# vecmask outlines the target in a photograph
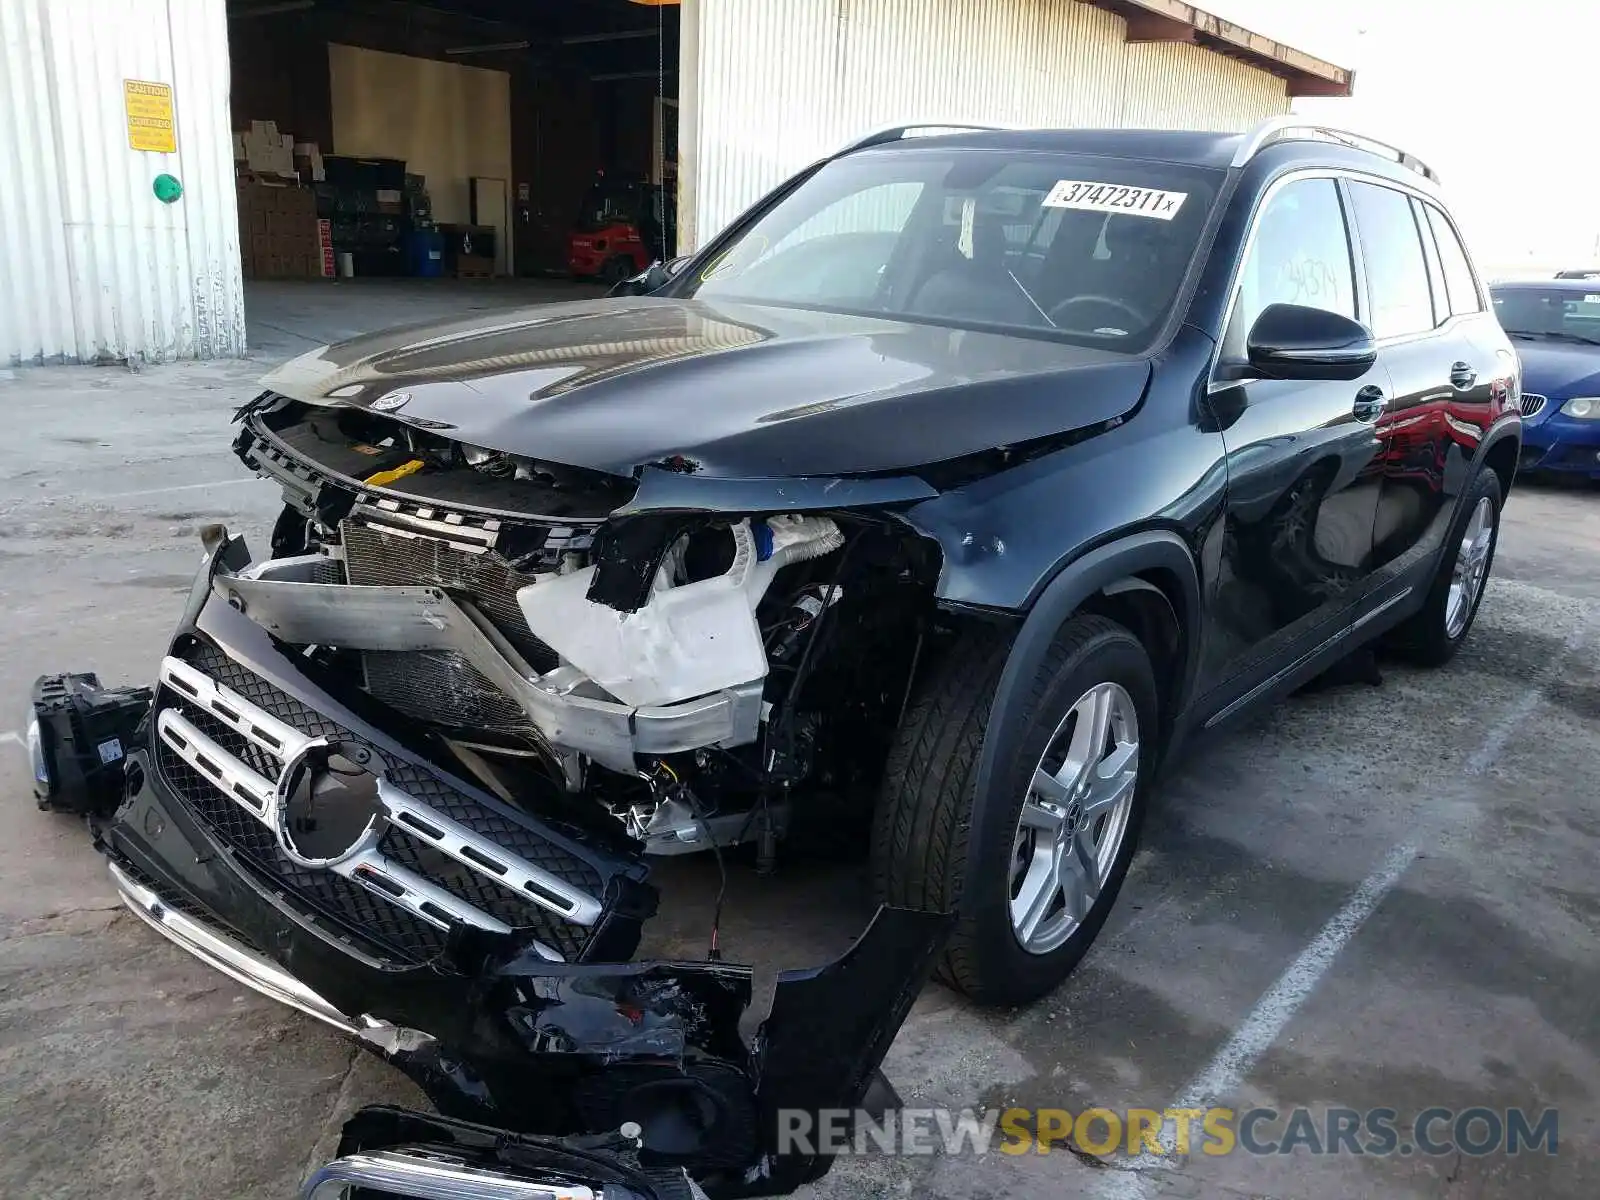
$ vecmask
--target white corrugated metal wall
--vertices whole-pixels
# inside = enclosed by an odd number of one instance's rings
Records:
[[[1052,126],[1147,126],[1239,130],[1266,116],[1290,111],[1283,79],[1191,44],[1126,43],[1123,19],[1076,0],[684,0],[680,140],[687,177],[680,193],[680,245],[686,249],[701,244],[789,174],[864,132],[910,118]]]
[[[42,362],[144,361],[239,356],[246,348],[228,103],[229,78],[225,0],[0,0],[0,243],[0,366]],[[126,80],[169,84],[173,91],[176,154],[132,151],[123,96]],[[153,182],[162,172],[175,176],[185,189],[177,203],[165,204],[154,195]]]

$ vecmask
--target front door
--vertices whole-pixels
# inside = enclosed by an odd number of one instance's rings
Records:
[[[1204,707],[1218,713],[1277,678],[1348,626],[1351,608],[1365,592],[1371,568],[1372,536],[1380,486],[1382,439],[1376,428],[1390,384],[1380,366],[1355,382],[1295,381],[1251,377],[1244,352],[1249,329],[1262,310],[1274,302],[1315,306],[1358,318],[1355,269],[1341,192],[1332,177],[1294,178],[1273,190],[1258,217],[1208,400],[1227,449],[1228,482],[1221,555],[1203,665]]]

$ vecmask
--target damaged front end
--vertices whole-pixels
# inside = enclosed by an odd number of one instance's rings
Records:
[[[780,976],[770,1012],[748,1045],[739,1032],[752,996],[752,969],[723,962],[629,962],[659,899],[649,880],[651,857],[752,842],[768,866],[780,838],[813,815],[862,817],[931,622],[937,554],[882,511],[824,508],[823,496],[771,496],[765,511],[728,514],[639,506],[640,483],[475,449],[372,413],[319,408],[268,396],[242,410],[241,459],[282,485],[288,503],[263,561],[218,526],[205,531],[206,557],[158,677],[148,715],[124,760],[122,803],[95,826],[122,898],[145,922],[217,969],[356,1038],[414,1078],[451,1126],[413,1115],[372,1116],[349,1156],[377,1158],[376,1171],[432,1171],[442,1143],[467,1173],[521,1169],[551,1148],[600,1156],[621,1172],[606,1194],[672,1195],[691,1178],[714,1195],[782,1194],[826,1169],[826,1162],[782,1152],[779,1114],[871,1104],[878,1066],[948,933],[949,916],[883,908],[851,951],[826,968]],[[631,1147],[612,1144],[621,1128],[637,1129]]]

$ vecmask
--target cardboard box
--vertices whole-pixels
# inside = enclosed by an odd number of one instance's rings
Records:
[[[233,158],[236,163],[246,161],[248,157],[244,133],[234,132],[232,136]]]
[[[304,182],[324,182],[326,174],[324,161],[318,144],[314,142],[296,142],[293,146],[293,155],[295,168]]]
[[[245,160],[250,170],[259,172],[292,175],[295,169],[293,158],[293,136],[280,133],[274,121],[252,120],[250,129],[243,134],[243,146],[245,153]]]

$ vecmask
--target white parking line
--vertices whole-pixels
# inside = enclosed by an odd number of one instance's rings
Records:
[[[1588,634],[1588,621],[1584,620],[1564,640],[1562,649],[1548,665],[1546,671],[1531,684],[1492,729],[1479,749],[1468,761],[1464,769],[1467,776],[1479,776],[1487,771],[1499,757],[1515,732],[1522,728],[1543,700],[1546,687],[1556,667],[1580,648]]]
[[[239,486],[259,482],[255,477],[180,485],[107,494],[77,497],[90,502],[94,502],[159,495],[175,492],[213,488]]]
[[[1232,1036],[1170,1106],[1173,1110],[1206,1108],[1239,1087],[1316,988],[1338,954],[1398,883],[1419,852],[1412,846],[1400,846],[1391,851],[1256,1004]],[[1586,612],[1533,682],[1501,716],[1462,770],[1468,777],[1481,776],[1495,763],[1511,740],[1543,702],[1547,688],[1566,660],[1583,646],[1594,616]],[[1095,1172],[1089,1190],[1098,1200],[1147,1200],[1157,1194],[1155,1181],[1147,1174],[1176,1168],[1177,1122],[1167,1121],[1159,1135],[1162,1155],[1144,1152],[1113,1170]]]
[[[1398,846],[1386,856],[1378,868],[1361,883],[1310,944],[1293,961],[1208,1064],[1179,1095],[1172,1108],[1202,1108],[1237,1088],[1306,1001],[1340,952],[1399,881],[1418,853],[1413,846]],[[1163,1148],[1170,1154],[1176,1143],[1167,1141],[1169,1131],[1163,1131]]]
[[[26,742],[23,736],[19,733],[15,731],[4,731],[0,733],[0,743],[13,742],[26,749]]]

